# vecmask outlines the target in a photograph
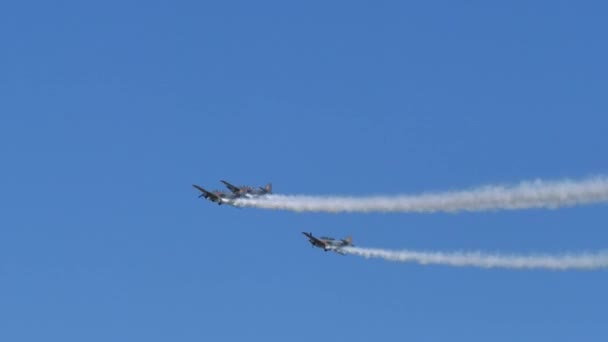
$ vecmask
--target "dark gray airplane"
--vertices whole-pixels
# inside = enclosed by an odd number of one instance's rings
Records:
[[[349,236],[344,239],[340,240],[329,237],[314,237],[311,233],[301,232],[306,236],[313,247],[321,248],[325,251],[332,251],[343,255],[347,254],[342,250],[345,247],[354,247],[352,242],[352,238]]]
[[[253,188],[249,186],[235,186],[224,180],[220,180],[233,194],[239,196],[237,197],[242,197],[249,198],[268,194],[272,194],[272,184],[270,183],[263,187]]]
[[[227,204],[234,205],[234,200],[240,197],[232,193],[224,192],[217,190],[212,191],[208,191],[197,185],[193,184],[193,187],[200,191],[201,193],[198,198],[204,197],[204,198],[216,203],[219,205],[223,204]]]

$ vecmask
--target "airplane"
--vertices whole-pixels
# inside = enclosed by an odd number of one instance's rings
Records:
[[[258,187],[257,189],[247,186],[235,186],[224,180],[220,181],[235,195],[242,197],[251,197],[264,195],[272,193],[272,184],[268,183],[265,187]]]
[[[333,251],[339,254],[343,255],[347,254],[342,250],[345,247],[355,247],[350,236],[346,237],[345,239],[339,240],[329,237],[314,237],[311,233],[301,232],[306,236],[313,247],[321,248],[325,251]]]
[[[235,199],[240,197],[232,193],[223,192],[218,190],[212,191],[208,191],[197,185],[193,184],[193,187],[200,191],[201,193],[198,198],[204,197],[204,198],[216,203],[219,205],[224,204],[228,204],[233,205]]]

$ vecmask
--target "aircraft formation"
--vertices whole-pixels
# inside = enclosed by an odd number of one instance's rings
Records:
[[[579,181],[572,180],[523,182],[515,186],[487,186],[470,190],[430,193],[414,195],[352,197],[336,196],[331,197],[323,196],[272,195],[272,187],[270,183],[263,187],[236,186],[224,180],[220,181],[228,188],[223,191],[217,190],[209,191],[197,185],[192,185],[200,192],[199,196],[219,205],[226,204],[240,208],[245,207],[301,211],[334,212],[388,212],[392,211],[407,212],[442,212],[504,210],[535,208],[552,208],[590,204],[600,202],[608,202],[608,176],[587,178]],[[521,269],[570,270],[589,270],[608,269],[608,249],[595,252],[544,254],[509,254],[459,251],[455,252],[432,251],[400,250],[355,247],[350,236],[342,239],[322,236],[318,237],[309,232],[302,232],[312,247],[343,255],[347,254],[370,258],[377,258],[392,262],[415,263],[423,265],[437,264],[453,267],[465,267]]]
[[[263,187],[240,186],[236,186],[222,179],[221,181],[229,191],[225,191],[217,190],[209,191],[195,184],[192,186],[200,192],[199,198],[204,198],[219,205],[226,204],[235,206],[235,199],[248,198],[255,198],[267,195],[272,194],[272,184],[269,183]],[[341,239],[337,239],[330,237],[314,237],[312,233],[302,232],[309,240],[311,246],[323,249],[325,251],[332,251],[341,255],[345,255],[343,248],[348,247],[354,247],[351,236]]]
[[[200,192],[199,198],[203,197],[206,199],[219,205],[225,204],[234,205],[234,200],[241,198],[253,198],[273,193],[272,192],[272,184],[270,183],[263,187],[256,188],[248,186],[236,186],[224,180],[220,181],[227,187],[229,191],[223,191],[217,190],[209,191],[195,184],[192,185]]]

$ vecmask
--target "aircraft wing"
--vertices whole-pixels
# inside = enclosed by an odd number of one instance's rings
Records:
[[[325,247],[326,245],[327,244],[323,241],[315,237],[310,233],[302,232],[306,237],[308,237],[311,242],[316,245]]]
[[[224,180],[221,180],[222,183],[232,192],[236,194],[239,194],[241,190],[239,187],[235,186]]]
[[[202,193],[198,196],[201,197],[203,197],[207,199],[211,199],[213,201],[219,201],[220,199],[220,197],[213,193],[206,190],[201,187],[194,184],[193,183],[193,187],[200,191]]]

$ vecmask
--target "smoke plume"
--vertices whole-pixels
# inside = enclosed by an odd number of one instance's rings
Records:
[[[603,251],[592,253],[568,254],[550,255],[552,254],[520,255],[488,254],[480,252],[437,252],[402,250],[397,251],[391,250],[353,247],[347,247],[340,249],[346,253],[369,258],[378,258],[390,261],[427,265],[432,264],[456,267],[501,268],[516,269],[536,269],[559,270],[592,270],[608,268],[608,251]]]
[[[546,208],[550,209],[604,202],[608,201],[608,177],[595,177],[581,180],[544,181],[540,180],[523,182],[514,186],[487,186],[466,190],[405,195],[352,197],[338,196],[273,195],[262,196],[257,198],[237,199],[234,205],[242,207],[250,207],[301,212],[328,212],[332,213],[347,212],[406,212],[421,213],[508,210],[535,208]]]

